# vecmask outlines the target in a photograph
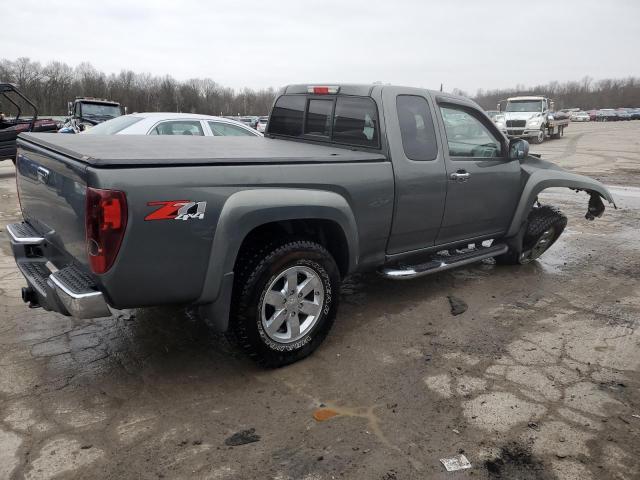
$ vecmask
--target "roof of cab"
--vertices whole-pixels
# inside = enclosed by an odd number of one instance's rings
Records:
[[[546,98],[547,97],[541,96],[517,96],[515,97],[510,97],[506,100],[509,101],[533,101],[542,100]]]
[[[428,89],[413,87],[384,84],[343,84],[335,82],[329,82],[325,83],[316,83],[294,84],[285,86],[280,90],[279,95],[290,94],[310,94],[309,87],[318,86],[334,86],[339,87],[338,95],[371,96],[374,88],[401,88],[421,90],[425,90],[429,92],[440,101],[452,101],[467,104],[477,105],[473,100],[467,97],[456,95],[446,92]]]
[[[373,88],[381,85],[373,84],[343,84],[332,82],[327,83],[316,83],[294,84],[283,87],[282,94],[308,94],[308,88],[312,86],[338,86],[339,90],[338,94],[365,96],[369,96]]]

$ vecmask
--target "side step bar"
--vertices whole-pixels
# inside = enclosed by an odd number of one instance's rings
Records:
[[[506,253],[509,247],[506,244],[500,243],[487,247],[483,247],[474,249],[453,255],[437,255],[427,262],[421,264],[403,267],[385,267],[380,271],[381,275],[389,279],[400,280],[411,279],[443,271],[477,262],[485,259],[490,258]]]

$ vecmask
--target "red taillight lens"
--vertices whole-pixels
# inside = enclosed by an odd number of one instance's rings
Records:
[[[85,214],[87,251],[90,265],[93,272],[97,274],[102,274],[109,270],[115,260],[123,238],[127,222],[127,210],[126,197],[123,191],[87,188],[86,193],[86,210]]]
[[[308,86],[307,89],[308,93],[319,95],[333,94],[337,94],[339,90],[339,86]]]

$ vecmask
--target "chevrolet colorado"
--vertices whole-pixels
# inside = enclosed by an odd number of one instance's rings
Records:
[[[556,208],[536,202],[540,190],[559,186],[588,192],[587,219],[603,214],[603,198],[613,204],[613,198],[600,182],[566,171],[529,153],[526,140],[506,138],[474,102],[468,99],[423,89],[377,85],[291,85],[281,90],[274,103],[265,137],[179,137],[22,134],[18,140],[17,184],[24,221],[7,227],[16,261],[28,284],[22,291],[25,303],[80,318],[107,316],[114,309],[177,304],[196,310],[215,329],[228,332],[250,356],[267,366],[280,366],[299,360],[314,351],[326,336],[336,316],[341,278],[355,271],[377,270],[388,279],[410,279],[493,257],[498,263],[521,264],[537,259],[561,235],[567,220]]]

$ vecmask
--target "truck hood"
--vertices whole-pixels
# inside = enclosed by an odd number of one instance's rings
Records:
[[[538,112],[505,112],[503,113],[504,115],[506,120],[528,120],[537,116],[541,114]]]
[[[382,154],[323,145],[304,143],[291,140],[271,139],[263,137],[231,137],[115,135],[60,135],[29,133],[19,136],[18,143],[43,147],[77,161],[97,167],[129,167],[152,166],[197,165],[267,164],[280,163],[328,163],[385,161],[386,157]]]

